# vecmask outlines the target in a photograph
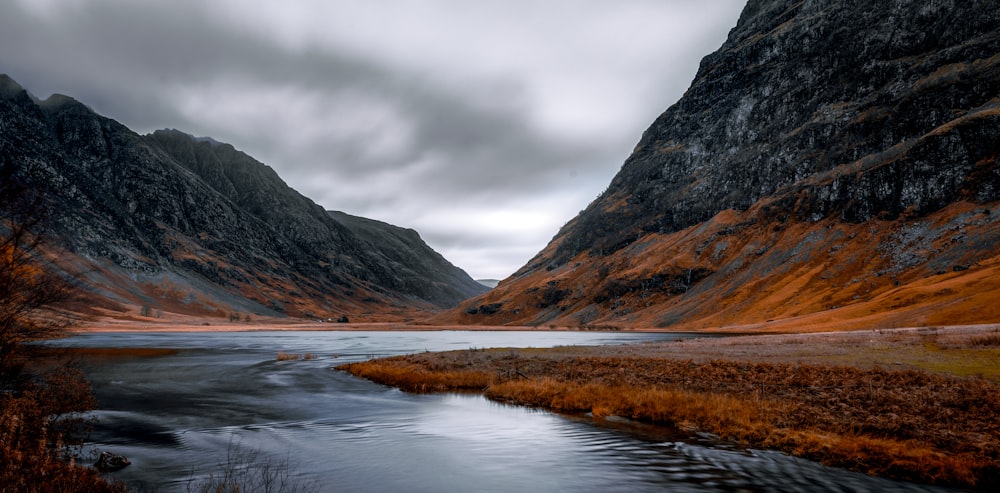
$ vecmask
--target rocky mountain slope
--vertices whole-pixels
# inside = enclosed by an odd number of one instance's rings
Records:
[[[167,312],[215,315],[235,312],[317,317],[405,316],[413,311],[448,307],[485,289],[426,245],[414,231],[326,210],[287,186],[272,169],[228,145],[170,130],[141,136],[68,97],[56,95],[39,102],[7,76],[0,76],[0,147],[4,167],[14,168],[13,177],[44,196],[50,222],[53,258],[65,271],[81,275],[88,298],[75,308],[86,311],[90,303],[111,314],[129,313],[142,306],[147,313]]]
[[[467,323],[551,324],[581,326],[703,328],[747,325],[754,328],[797,329],[1000,322],[1000,203],[1000,10],[990,1],[805,2],[798,0],[750,0],[723,47],[704,58],[689,91],[651,125],[606,191],[563,228],[543,251],[497,288],[434,320]]]

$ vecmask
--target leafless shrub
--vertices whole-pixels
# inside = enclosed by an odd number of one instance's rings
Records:
[[[218,470],[201,477],[192,476],[187,482],[186,491],[190,493],[307,493],[319,491],[318,486],[311,482],[304,482],[295,476],[287,457],[277,461],[263,453],[259,449],[243,447],[240,441],[231,439],[227,448],[226,461],[218,464]]]
[[[14,166],[4,160],[0,165],[0,491],[123,491],[124,485],[104,481],[93,470],[75,466],[72,459],[91,423],[84,413],[96,405],[89,385],[79,372],[63,366],[45,371],[38,370],[38,362],[28,350],[27,342],[60,335],[67,324],[46,310],[69,297],[71,285],[44,258],[46,204],[39,193],[18,182]],[[35,368],[27,367],[28,362],[36,364]]]

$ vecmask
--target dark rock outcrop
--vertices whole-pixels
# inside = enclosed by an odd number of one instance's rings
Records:
[[[725,208],[744,211],[765,197],[779,198],[778,208],[805,220],[833,216],[850,221],[897,217],[905,210],[924,215],[963,197],[987,201],[1000,199],[1000,173],[973,169],[981,160],[994,158],[1000,149],[1000,14],[989,1],[819,2],[752,0],[722,48],[702,61],[698,74],[683,98],[653,122],[605,193],[567,227],[554,261],[560,264],[585,249],[606,255],[649,232],[672,232],[706,221]],[[608,208],[621,199],[626,205]]]
[[[182,312],[246,311],[262,314],[326,317],[330,313],[370,313],[446,307],[486,290],[411,233],[405,241],[373,242],[371,228],[358,219],[341,222],[284,183],[273,170],[229,145],[167,129],[143,137],[68,97],[56,95],[39,102],[7,76],[0,76],[0,148],[3,166],[15,168],[14,176],[46,197],[53,234],[64,257],[59,265],[80,267],[92,293],[123,303],[147,305]]]
[[[791,265],[838,243],[809,225],[856,236],[868,225],[885,233],[864,247],[870,253],[892,249],[890,241],[910,224],[929,229],[928,221],[953,221],[956,229],[969,223],[948,210],[958,204],[991,207],[1000,197],[1000,12],[992,2],[947,0],[883,2],[851,1],[750,0],[722,48],[703,59],[696,77],[683,98],[654,121],[604,193],[560,230],[550,245],[498,289],[455,310],[452,317],[467,322],[548,323],[553,320],[573,325],[595,322],[675,325],[705,318],[705,325],[754,321],[769,317],[751,294],[723,320],[691,305],[727,305],[739,288],[730,283],[738,273],[744,281],[768,279],[775,271],[753,271],[753,265]],[[994,220],[987,216],[979,229],[965,233],[981,247],[945,242],[945,236],[927,237],[941,255],[980,261],[993,254],[985,245],[997,242]],[[928,262],[906,265],[875,259],[852,276],[860,279],[888,272],[918,276],[934,271]],[[553,281],[575,289],[557,307],[540,310],[532,292]],[[509,311],[490,317],[460,317],[472,308],[502,301]],[[776,258],[786,242],[799,258]],[[797,239],[779,232],[804,224]],[[831,301],[796,313],[845,305]]]
[[[94,467],[101,472],[111,472],[119,470],[131,465],[131,462],[126,457],[106,451],[101,453],[97,461],[95,462]]]

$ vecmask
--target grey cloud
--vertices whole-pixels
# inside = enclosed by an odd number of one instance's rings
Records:
[[[547,126],[539,120],[537,94],[552,94],[532,89],[529,74],[503,72],[511,67],[527,70],[553,63],[551,57],[531,62],[531,39],[506,47],[486,46],[484,51],[504,63],[519,62],[497,71],[488,70],[489,59],[469,60],[444,45],[441,53],[420,52],[422,45],[392,56],[380,56],[379,36],[393,37],[391,30],[353,44],[303,38],[300,43],[284,43],[278,34],[247,26],[239,16],[220,16],[214,5],[197,1],[149,2],[90,1],[65,3],[46,15],[35,16],[15,0],[0,0],[0,69],[43,98],[53,91],[68,94],[142,133],[169,126],[226,141],[276,169],[289,184],[326,207],[417,228],[429,243],[461,266],[457,258],[474,258],[478,266],[494,261],[491,276],[518,268],[511,256],[531,257],[556,231],[523,233],[514,220],[470,229],[467,217],[505,209],[523,210],[524,203],[539,204],[538,196],[558,197],[538,206],[537,214],[558,225],[568,220],[608,183],[645,126],[677,96],[693,76],[651,59],[634,72],[608,75],[601,66],[548,67],[558,80],[583,85],[600,84],[609,97],[625,96],[625,108],[612,121],[629,120],[634,125],[586,125],[588,132]],[[432,2],[407,10],[416,17],[406,22],[430,22],[464,3]],[[475,28],[453,21],[447,28],[457,36],[450,43],[475,42]],[[690,9],[691,3],[630,2],[645,15],[648,9]],[[587,109],[585,100],[566,110],[591,124],[606,116]],[[685,63],[691,65],[715,47],[699,40]],[[537,29],[586,29],[568,22],[557,26],[555,15],[536,25]],[[568,6],[530,3],[534,14],[556,13]],[[434,222],[435,217],[449,218],[456,209],[466,212],[466,223]],[[490,16],[527,7],[515,4],[493,4]],[[491,40],[504,39],[506,26],[491,27]],[[566,53],[566,63],[580,63],[588,53]],[[616,59],[615,46],[609,46],[600,60]],[[634,34],[607,33],[608,43]],[[588,33],[567,33],[566,39],[585,39]],[[573,3],[575,13],[586,13],[587,4]],[[631,102],[628,90],[641,93],[641,102]],[[474,62],[479,71],[464,72],[463,64]],[[632,51],[644,41],[638,38],[625,45]],[[632,106],[644,107],[645,114],[634,117]]]
[[[493,101],[480,105],[443,92],[417,74],[395,71],[327,50],[292,52],[213,23],[193,5],[183,12],[170,8],[96,2],[89,8],[50,22],[34,19],[14,5],[7,10],[2,31],[4,46],[27,46],[14,61],[15,78],[27,74],[26,86],[70,93],[98,109],[144,132],[179,121],[190,124],[194,133],[216,130],[178,114],[170,103],[172,91],[211,82],[213,78],[230,77],[260,85],[292,85],[302,92],[319,91],[330,101],[359,92],[393,105],[404,117],[412,121],[416,132],[411,147],[390,161],[367,160],[357,149],[369,143],[321,142],[306,152],[340,161],[334,164],[347,180],[380,169],[392,169],[420,159],[427,154],[448,155],[438,161],[434,175],[443,183],[455,179],[461,186],[484,181],[495,186],[514,185],[532,189],[525,172],[553,173],[552,166],[570,165],[587,151],[569,151],[539,140],[516,111],[523,103],[504,104]],[[281,146],[282,133],[271,130],[243,136],[263,153]],[[295,162],[283,163],[292,173],[309,172],[308,156],[297,155]],[[491,99],[493,95],[470,92],[472,97]],[[34,53],[31,47],[43,47],[44,53]],[[77,51],[72,53],[58,48],[71,46]],[[329,167],[331,159],[320,159]]]

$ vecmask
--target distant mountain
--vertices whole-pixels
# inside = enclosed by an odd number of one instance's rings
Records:
[[[991,1],[803,2],[796,0],[750,0],[722,48],[704,59],[688,92],[651,125],[606,191],[562,229],[544,250],[496,289],[434,319],[451,323],[555,324],[585,326],[703,328],[764,323],[775,329],[792,329],[1000,322],[1000,166],[1000,9]]]
[[[491,288],[495,288],[499,284],[500,280],[496,279],[477,279],[476,281],[483,285],[488,287]]]
[[[138,306],[179,313],[221,314],[233,311],[262,314],[318,317],[347,316],[407,316],[415,311],[448,307],[487,290],[427,246],[414,231],[340,213],[327,211],[286,185],[273,170],[227,144],[167,129],[143,137],[67,96],[56,95],[39,102],[7,76],[0,76],[0,146],[4,167],[14,167],[14,177],[45,196],[59,265],[69,272],[81,272],[90,300],[109,314]]]
[[[335,211],[328,211],[329,216],[352,231],[357,237],[371,246],[370,254],[375,258],[378,265],[387,270],[383,282],[402,292],[411,293],[419,293],[422,298],[433,302],[440,306],[455,306],[457,298],[464,299],[485,291],[479,283],[473,280],[462,270],[454,266],[438,253],[426,245],[415,230],[402,228],[378,221]]]

